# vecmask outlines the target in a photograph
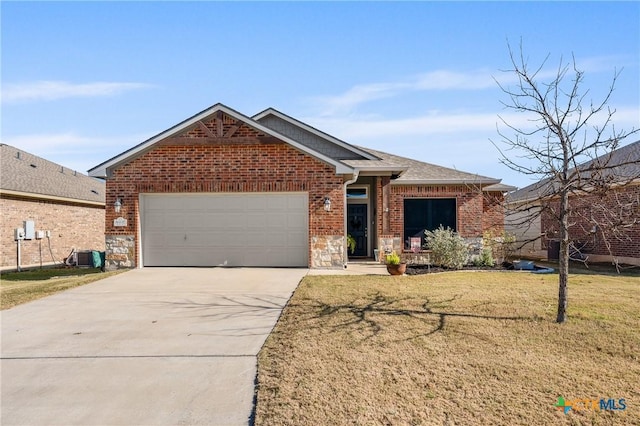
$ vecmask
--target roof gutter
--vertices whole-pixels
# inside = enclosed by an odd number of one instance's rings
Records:
[[[359,169],[354,169],[352,178],[344,183],[343,194],[343,205],[344,213],[343,211],[344,225],[343,252],[344,266],[345,270],[347,267],[348,252],[347,235],[347,228],[348,224],[347,219],[347,187],[357,181],[359,174]]]
[[[39,199],[55,201],[59,201],[77,204],[81,204],[101,207],[105,207],[106,203],[87,200],[77,199],[65,197],[43,194],[31,193],[4,189],[0,189],[0,195],[6,195],[24,198],[35,199]]]
[[[438,179],[420,179],[412,180],[406,179],[408,180],[392,180],[391,183],[393,185],[475,185],[496,184],[502,181],[499,179],[481,179],[468,181],[464,180]]]

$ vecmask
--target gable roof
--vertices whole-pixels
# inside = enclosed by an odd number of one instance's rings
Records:
[[[105,185],[104,181],[97,180],[9,145],[0,144],[0,169],[2,175],[0,181],[0,193],[24,197],[54,200],[105,206]]]
[[[218,103],[187,119],[126,151],[100,164],[89,170],[89,175],[95,177],[107,177],[112,169],[129,162],[149,151],[159,142],[167,138],[178,134],[186,130],[195,125],[200,121],[205,119],[215,114],[220,111],[237,120],[263,133],[281,140],[295,148],[335,167],[337,174],[348,173],[352,173],[353,169],[341,162],[300,143],[267,127],[251,118],[240,113],[220,103]]]
[[[218,103],[147,140],[89,170],[90,176],[107,177],[111,170],[136,158],[153,149],[156,143],[187,130],[201,121],[220,111],[240,121],[267,135],[272,136],[336,168],[336,174],[352,175],[356,173],[372,175],[384,175],[393,176],[392,185],[411,184],[464,184],[493,185],[498,184],[501,180],[444,167],[358,146],[352,145],[272,108],[268,108],[250,118],[222,104]],[[516,188],[502,185],[490,190],[505,192]]]
[[[313,147],[319,151],[326,151],[326,154],[338,160],[352,159],[371,160],[378,160],[380,159],[365,150],[356,146],[352,145],[285,114],[273,108],[269,108],[253,116],[255,120],[274,130],[308,146]]]
[[[600,172],[599,178],[603,178],[611,181],[611,183],[624,182],[629,180],[636,179],[640,176],[640,141],[637,141],[597,157],[578,166],[577,170],[584,170],[584,174],[589,174],[592,168],[605,167]],[[553,178],[546,178],[508,194],[507,198],[509,202],[521,202],[537,200],[553,193],[558,188]]]

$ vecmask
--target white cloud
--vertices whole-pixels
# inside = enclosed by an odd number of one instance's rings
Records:
[[[402,78],[397,81],[377,82],[356,85],[337,95],[320,96],[312,99],[319,111],[320,116],[327,117],[350,114],[357,110],[360,106],[376,100],[392,98],[425,91],[476,91],[492,89],[499,90],[497,82],[505,88],[518,83],[517,77],[512,71],[484,68],[464,72],[441,69]],[[578,69],[591,74],[613,71],[615,63],[626,63],[630,60],[622,56],[602,56],[576,59]],[[558,63],[553,62],[554,58],[550,58],[541,71],[537,75],[538,79],[552,79],[556,77],[558,72]],[[558,58],[566,66],[571,66],[571,58]],[[539,64],[527,64],[531,72]]]
[[[89,97],[100,97],[117,95],[127,91],[149,88],[151,85],[142,83],[122,82],[102,82],[80,83],[72,83],[64,81],[35,81],[33,82],[14,84],[4,84],[2,91],[2,102],[47,101],[66,98]]]
[[[341,94],[330,96],[318,97],[314,99],[318,105],[321,116],[328,116],[343,115],[355,110],[359,106],[375,100],[390,98],[422,91],[473,90],[496,89],[497,85],[494,79],[494,75],[504,84],[510,82],[514,78],[498,71],[492,73],[484,68],[464,73],[446,70],[438,70],[422,74],[411,76],[396,82],[390,82],[363,84],[354,86]]]
[[[329,117],[307,118],[307,122],[349,142],[360,143],[356,141],[376,139],[385,140],[396,140],[409,137],[434,137],[434,135],[495,132],[496,124],[498,120],[497,114],[493,113],[471,114],[450,114],[434,112],[425,115],[396,119],[372,119],[348,117]],[[509,116],[509,122],[522,122],[522,116]]]
[[[416,90],[479,90],[496,87],[493,74],[486,70],[476,70],[471,72],[465,73],[456,72],[444,70],[438,70],[418,76],[414,85]]]

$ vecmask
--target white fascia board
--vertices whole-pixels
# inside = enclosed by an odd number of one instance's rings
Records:
[[[391,166],[386,166],[382,167],[378,166],[358,166],[357,169],[362,173],[371,173],[375,175],[377,173],[381,173],[392,174],[396,173],[401,175],[410,168],[406,166],[399,166],[395,167]]]
[[[353,173],[353,169],[343,163],[326,156],[311,149],[297,142],[266,127],[254,120],[222,104],[216,104],[210,108],[155,136],[123,153],[97,166],[89,171],[89,176],[106,178],[110,168],[134,158],[150,149],[154,145],[158,142],[181,132],[192,126],[201,120],[219,111],[237,119],[264,133],[277,138],[285,142],[299,150],[335,167],[336,169],[336,174],[346,174]]]
[[[254,116],[253,119],[257,121],[269,115],[273,115],[279,118],[305,130],[332,143],[357,154],[369,160],[380,160],[379,158],[371,154],[334,137],[315,128],[303,122],[291,117],[272,108],[269,108],[264,111]]]

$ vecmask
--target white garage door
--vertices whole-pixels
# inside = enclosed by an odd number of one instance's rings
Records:
[[[306,193],[280,193],[200,194],[149,194],[141,195],[142,244],[143,266],[253,266],[308,267],[308,197]]]

